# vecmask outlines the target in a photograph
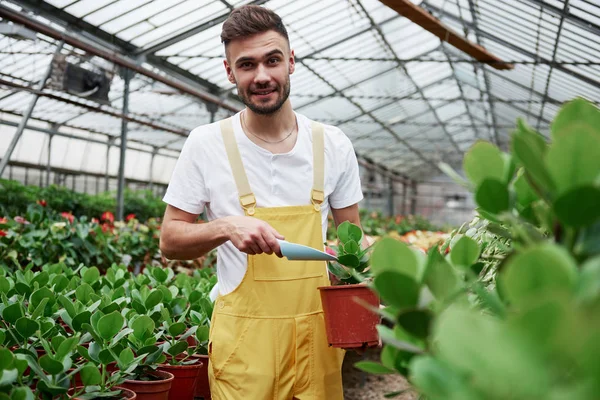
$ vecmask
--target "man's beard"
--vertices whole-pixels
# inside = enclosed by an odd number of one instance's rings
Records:
[[[283,105],[289,97],[290,91],[290,81],[289,76],[283,89],[283,93],[278,99],[275,104],[270,106],[258,104],[258,105],[252,102],[251,99],[252,94],[250,90],[246,92],[241,90],[238,85],[238,95],[242,102],[253,112],[260,115],[270,115],[276,113]],[[279,95],[279,86],[277,86],[276,91]],[[261,88],[256,88],[259,90]]]

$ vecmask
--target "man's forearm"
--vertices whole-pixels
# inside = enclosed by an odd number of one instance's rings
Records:
[[[163,255],[169,259],[186,260],[195,259],[204,255],[229,240],[227,232],[227,223],[222,220],[218,219],[207,223],[192,223],[175,220],[162,225],[160,241],[160,249]]]

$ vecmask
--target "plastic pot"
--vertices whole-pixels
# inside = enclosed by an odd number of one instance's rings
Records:
[[[120,397],[115,398],[113,397],[109,398],[103,397],[97,399],[108,399],[112,400],[116,399],[121,400],[137,400],[137,398],[136,393],[132,391],[119,386],[117,386],[112,389],[115,390],[121,390],[121,392]],[[77,387],[69,390],[67,393],[68,394],[70,399],[75,400],[80,400],[80,398],[78,397],[71,397],[74,392],[76,391],[80,391],[84,388],[82,387]]]
[[[170,391],[169,390],[168,400],[193,400],[199,373],[199,371],[203,365],[202,361],[189,365],[175,365],[163,364],[159,365],[158,370],[168,372],[174,375]]]
[[[174,377],[171,373],[164,371],[157,370],[148,374],[159,379],[147,381],[139,380],[125,380],[120,386],[130,390],[137,394],[137,400],[168,400],[170,391]]]
[[[378,296],[364,284],[356,284],[352,285],[326,286],[319,288],[323,308],[327,338],[330,346],[340,348],[354,348],[366,346],[374,346],[380,343],[376,327],[380,322],[380,316],[356,301],[358,299],[374,307],[378,308],[380,304]]]
[[[198,379],[196,385],[196,389],[194,395],[195,399],[198,400],[199,398],[203,400],[211,400],[211,395],[208,376],[208,367],[209,359],[208,355],[194,355],[193,357],[199,358],[202,363],[202,367],[198,370]]]

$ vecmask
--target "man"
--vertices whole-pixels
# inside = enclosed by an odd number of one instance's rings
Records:
[[[234,10],[223,25],[221,37],[226,51],[225,69],[230,82],[235,85],[246,108],[230,118],[194,129],[185,143],[164,199],[168,204],[163,222],[160,247],[166,257],[174,259],[192,259],[218,247],[218,297],[215,302],[209,345],[209,375],[213,400],[320,399],[331,400],[343,398],[341,379],[342,350],[330,348],[327,343],[318,287],[330,285],[325,262],[307,261],[290,261],[282,257],[278,240],[283,239],[322,249],[327,226],[327,216],[330,208],[336,224],[347,220],[360,226],[357,202],[363,199],[356,158],[350,140],[338,128],[318,124],[293,111],[289,98],[290,76],[295,70],[294,53],[290,48],[287,32],[279,16],[267,9],[257,6],[243,6]],[[197,216],[206,209],[209,223],[196,224]]]

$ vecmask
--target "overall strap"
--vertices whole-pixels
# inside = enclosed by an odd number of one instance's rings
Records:
[[[255,213],[256,199],[250,187],[235,138],[233,129],[232,118],[228,118],[220,122],[221,131],[225,147],[235,181],[241,205],[248,215],[252,216]]]
[[[324,201],[324,154],[325,156],[324,147],[324,126],[320,123],[312,121],[311,125],[313,142],[313,188],[311,194],[311,201],[316,211],[320,211],[320,206]]]

